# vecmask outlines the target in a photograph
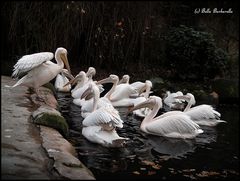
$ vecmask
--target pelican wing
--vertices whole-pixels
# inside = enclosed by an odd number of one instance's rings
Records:
[[[83,126],[90,126],[103,125],[108,127],[109,128],[113,128],[118,127],[122,128],[123,126],[123,122],[120,117],[117,110],[109,107],[101,107],[87,116],[83,121]]]
[[[15,78],[19,77],[25,74],[29,71],[47,61],[53,60],[54,54],[50,52],[39,52],[41,53],[37,53],[23,56],[22,58],[18,60],[18,61],[14,66],[12,77]]]
[[[191,117],[191,119],[195,120],[208,119],[220,119],[221,115],[220,113],[213,109],[214,108],[210,105],[206,105],[205,104],[201,105],[198,106],[194,107],[193,107],[189,110],[185,112],[185,113]]]
[[[110,97],[110,100],[113,101],[117,101],[125,98],[129,98],[131,94],[135,94],[137,93],[136,89],[131,86],[128,84],[119,84],[121,85],[117,85],[115,90]]]
[[[101,146],[112,147],[122,147],[124,144],[127,139],[128,141],[128,138],[124,138],[119,136],[116,131],[115,129],[110,131],[107,131],[103,130],[101,126],[88,126],[90,127],[85,127],[82,129],[82,133],[85,138],[86,138],[90,141],[94,143],[97,143],[103,145]]]
[[[139,81],[129,84],[133,87],[139,92],[141,88],[142,89],[145,85],[145,83]]]
[[[189,138],[195,137],[197,134],[202,133],[202,131],[199,126],[199,125],[192,121],[189,116],[180,114],[176,115],[175,115],[164,117],[160,119],[155,118],[153,122],[149,123],[146,127],[146,131],[152,134],[157,135],[165,136],[170,137]]]

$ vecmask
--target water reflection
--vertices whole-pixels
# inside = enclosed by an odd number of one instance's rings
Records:
[[[121,116],[124,121],[124,128],[117,130],[119,136],[131,138],[130,139],[124,148],[106,148],[90,142],[81,135],[82,127],[81,108],[73,104],[70,94],[62,93],[58,93],[58,101],[60,105],[62,114],[68,121],[70,128],[70,140],[77,150],[79,157],[87,167],[91,169],[97,178],[101,178],[105,174],[109,173],[118,174],[129,174],[129,172],[136,173],[135,170],[143,171],[140,169],[145,169],[145,166],[142,161],[146,160],[153,164],[161,163],[163,166],[166,162],[169,167],[178,167],[183,164],[184,165],[195,164],[194,168],[202,168],[201,162],[203,155],[208,154],[209,162],[216,162],[216,165],[223,164],[222,161],[221,156],[216,155],[216,151],[219,153],[225,154],[229,151],[228,159],[224,160],[232,160],[234,156],[232,152],[236,155],[236,151],[234,151],[236,144],[231,151],[225,150],[226,141],[219,142],[217,138],[220,134],[222,140],[226,139],[224,136],[223,132],[229,129],[229,124],[220,126],[220,133],[219,132],[218,127],[201,127],[204,131],[204,133],[199,135],[194,139],[189,139],[185,140],[168,138],[145,134],[139,129],[142,119],[135,116],[134,115],[126,116],[127,108],[120,108],[118,109]],[[163,171],[158,171],[154,174],[163,174]],[[172,176],[171,172],[167,173]]]
[[[149,135],[147,142],[147,143],[151,145],[152,147],[156,152],[168,155],[173,158],[179,158],[184,157],[185,154],[189,152],[194,152],[195,149],[194,142],[193,140],[189,140],[175,139],[160,137],[155,136],[151,136]]]

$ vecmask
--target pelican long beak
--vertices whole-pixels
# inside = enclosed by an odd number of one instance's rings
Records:
[[[139,91],[139,95],[137,96],[140,96],[146,89],[146,85],[142,87]]]
[[[64,63],[66,67],[70,74],[71,74],[71,72],[69,64],[68,59],[66,54],[62,53],[60,56]]]
[[[145,108],[145,107],[152,108],[153,104],[155,103],[154,100],[150,99],[149,99],[145,101],[141,103],[140,103],[137,105],[129,109],[127,113],[128,114],[133,111],[138,109]]]
[[[99,81],[98,80],[96,84],[101,84],[108,83],[112,83],[112,81],[110,77],[103,79]]]
[[[69,74],[69,70],[68,72],[65,68],[62,72],[63,74],[71,80],[75,78],[74,77],[70,72]]]
[[[89,99],[93,98],[92,88],[88,87],[83,93],[81,97],[81,99],[85,98],[85,100],[89,100]]]
[[[74,80],[75,79],[71,79],[70,81],[63,86],[64,87],[68,86],[69,84],[73,85],[72,84]]]
[[[75,78],[73,77],[68,83],[63,86],[64,87],[70,84],[73,85],[75,85],[77,82],[79,77],[78,74]]]

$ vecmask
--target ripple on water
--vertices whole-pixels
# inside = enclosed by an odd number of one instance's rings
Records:
[[[70,130],[70,136],[69,140],[75,147],[78,153],[79,158],[86,166],[92,170],[96,178],[112,177],[113,178],[144,178],[145,176],[150,179],[155,178],[173,179],[176,178],[201,178],[203,169],[220,173],[210,177],[212,178],[224,178],[228,172],[227,170],[231,170],[231,174],[232,178],[238,178],[238,153],[236,145],[235,146],[231,146],[230,138],[226,135],[230,128],[222,126],[218,127],[202,127],[204,133],[199,135],[194,139],[190,140],[172,139],[156,136],[146,134],[140,131],[139,127],[142,119],[132,115],[126,116],[127,108],[117,108],[124,122],[124,128],[116,130],[120,136],[130,138],[125,147],[123,148],[106,148],[90,142],[83,137],[81,133],[82,129],[81,107],[73,104],[70,93],[58,93],[58,100],[62,114],[65,117],[69,124]],[[226,111],[227,117],[223,120],[233,119]],[[231,124],[238,124],[234,120],[226,125],[231,126]],[[235,119],[239,119],[239,117],[233,117]],[[225,145],[230,145],[227,149]],[[235,125],[232,126],[236,130]],[[224,113],[221,115],[224,117]],[[188,172],[185,170],[191,170]]]

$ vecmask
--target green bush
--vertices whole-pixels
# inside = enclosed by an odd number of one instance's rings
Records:
[[[211,33],[197,31],[192,28],[181,25],[180,27],[174,28],[169,31],[166,36],[166,47],[165,51],[167,58],[166,66],[171,69],[174,76],[180,79],[185,80],[191,79],[194,80],[206,80],[211,79],[218,75],[222,76],[226,74],[228,69],[227,59],[227,55],[225,51],[217,47]]]

